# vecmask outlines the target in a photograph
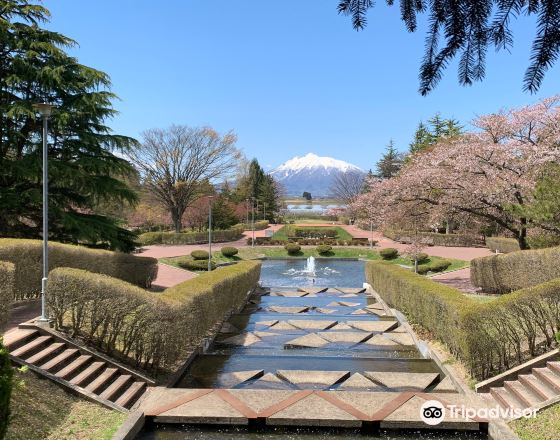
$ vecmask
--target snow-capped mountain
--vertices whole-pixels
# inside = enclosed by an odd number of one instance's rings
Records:
[[[333,180],[337,174],[349,172],[364,172],[360,168],[347,162],[329,157],[321,157],[309,152],[307,155],[300,157],[294,157],[270,172],[275,178],[275,179],[283,185],[288,196],[301,196],[305,190],[310,192],[313,197],[325,197],[330,195],[330,190],[332,186]]]

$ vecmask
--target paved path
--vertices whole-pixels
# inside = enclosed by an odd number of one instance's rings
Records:
[[[13,306],[10,313],[6,326],[2,329],[0,329],[0,334],[3,332],[7,332],[17,327],[21,323],[28,321],[41,315],[41,299],[34,299],[28,301],[20,302]]]
[[[477,293],[479,289],[478,289],[471,283],[470,276],[470,268],[466,268],[455,271],[444,273],[430,277],[434,280],[443,284],[451,286],[464,292],[472,294]]]
[[[156,280],[152,284],[152,290],[159,291],[191,279],[197,276],[196,273],[164,264],[158,264],[158,274]]]

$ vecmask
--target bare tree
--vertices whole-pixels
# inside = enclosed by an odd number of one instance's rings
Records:
[[[332,195],[343,202],[348,205],[352,203],[356,198],[363,191],[365,182],[365,174],[358,171],[349,171],[344,173],[340,173],[336,175],[331,186],[330,191]]]
[[[225,177],[235,171],[235,165],[241,154],[235,146],[237,138],[235,134],[230,132],[222,136],[210,127],[190,127],[182,125],[174,125],[166,129],[151,129],[142,133],[142,143],[127,154],[128,158],[138,169],[147,188],[169,212],[176,232],[181,232],[183,215],[188,206],[200,196],[200,192],[206,183]]]

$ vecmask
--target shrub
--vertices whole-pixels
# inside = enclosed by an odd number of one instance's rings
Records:
[[[471,282],[485,292],[504,293],[536,285],[543,282],[560,277],[560,247],[546,249],[518,251],[504,254],[478,258],[471,261]]]
[[[293,243],[289,243],[285,245],[285,248],[289,255],[293,255],[291,256],[297,255],[299,254],[301,250],[301,246],[297,244]]]
[[[255,221],[255,225],[254,226],[255,230],[263,230],[268,228],[269,226],[269,221],[267,220],[258,220],[260,221]],[[247,223],[244,223],[237,225],[234,226],[237,227],[243,228],[243,230],[248,231],[252,230],[253,226],[251,222]]]
[[[379,251],[380,256],[385,260],[396,259],[399,254],[398,250],[394,248],[384,248]]]
[[[458,290],[418,275],[397,265],[379,261],[373,261],[366,264],[366,279],[389,305],[398,309],[407,315],[411,321],[422,326],[428,330],[438,339],[447,345],[451,352],[464,361],[473,376],[479,379],[485,379],[523,362],[525,357],[523,351],[528,349],[530,357],[537,355],[539,341],[549,350],[554,344],[554,335],[560,328],[560,278],[536,286],[518,291],[490,302],[478,303],[464,295]]]
[[[7,430],[10,412],[9,407],[11,394],[13,383],[13,369],[7,351],[2,344],[2,338],[0,335],[0,439],[3,439]]]
[[[486,244],[489,249],[493,251],[497,251],[501,253],[507,253],[517,251],[521,250],[520,249],[518,241],[512,238],[502,237],[486,237]]]
[[[10,310],[10,306],[14,297],[15,267],[12,263],[0,261],[0,332],[1,332],[7,320]]]
[[[208,259],[204,260],[197,260],[183,259],[178,261],[178,265],[182,268],[192,271],[208,271]],[[216,267],[216,264],[213,262],[211,262],[211,267],[213,271]]]
[[[319,228],[306,227],[302,228],[295,228],[294,233],[295,237],[300,238],[310,238],[314,239],[329,238],[334,239],[337,235],[337,230],[334,228],[325,227]]]
[[[431,246],[476,247],[484,247],[484,242],[481,236],[476,234],[445,234],[430,232],[422,232],[395,230],[388,229],[383,231],[384,236],[398,242],[410,244],[420,238],[426,245]]]
[[[328,255],[332,253],[332,246],[328,245],[319,245],[317,248],[317,250],[318,254],[323,255]]]
[[[426,275],[430,270],[430,265],[428,264],[420,264],[417,269],[417,273],[421,275]]]
[[[531,249],[540,249],[559,246],[560,244],[560,236],[551,234],[540,234],[538,235],[530,236],[526,239]]]
[[[79,246],[49,242],[49,270],[59,267],[69,267],[82,269],[115,277],[142,287],[149,287],[156,277],[158,268],[156,259],[103,250],[95,250]],[[0,261],[7,261],[15,264],[15,272],[14,299],[19,300],[36,297],[40,294],[42,274],[42,242],[38,240],[16,239],[0,239]]]
[[[243,261],[199,276],[170,288],[159,294],[151,293],[123,281],[103,275],[90,273],[79,269],[59,268],[52,271],[49,283],[48,307],[56,328],[81,336],[87,341],[95,345],[103,352],[121,357],[128,362],[145,369],[163,369],[170,371],[184,362],[190,352],[217,322],[221,321],[226,314],[243,304],[249,291],[256,286],[260,275],[260,261]]]
[[[222,255],[225,257],[230,258],[238,254],[238,249],[234,247],[223,247],[221,250]]]
[[[429,260],[429,255],[425,253],[418,253],[416,256],[416,258],[419,264],[422,264]],[[414,256],[411,256],[410,259],[413,264],[415,260]]]
[[[171,245],[194,244],[203,244],[208,243],[208,232],[183,232],[179,233],[171,232],[148,232],[140,235],[138,238],[139,243],[144,246],[151,245]],[[227,230],[216,230],[212,231],[212,241],[216,243],[234,241],[243,237],[244,228],[241,226],[237,226]]]
[[[208,260],[209,258],[209,254],[207,251],[203,250],[195,250],[190,253],[191,257],[195,260]]]
[[[440,272],[446,270],[452,263],[448,260],[438,260],[432,262],[427,266],[429,266],[429,270],[433,272]]]

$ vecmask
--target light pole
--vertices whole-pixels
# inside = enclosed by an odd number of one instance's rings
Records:
[[[254,249],[255,243],[255,225],[254,206],[254,201],[253,199],[251,204],[252,210],[252,246]],[[257,202],[258,204],[258,201]]]
[[[34,109],[39,112],[42,118],[43,125],[42,130],[42,150],[43,172],[43,253],[43,275],[41,283],[41,313],[40,322],[48,322],[46,307],[47,281],[48,279],[48,149],[47,145],[48,129],[48,123],[52,110],[53,106],[47,103],[40,103],[32,105]]]
[[[248,227],[249,223],[249,200],[247,197],[246,202],[246,224]]]
[[[209,200],[209,209],[208,230],[209,250],[208,267],[208,271],[209,273],[212,269],[212,201],[213,197],[209,196],[208,200]]]
[[[373,247],[373,221],[370,221],[370,249],[374,248]]]
[[[263,202],[264,207],[263,210],[263,220],[266,220],[266,202]]]

